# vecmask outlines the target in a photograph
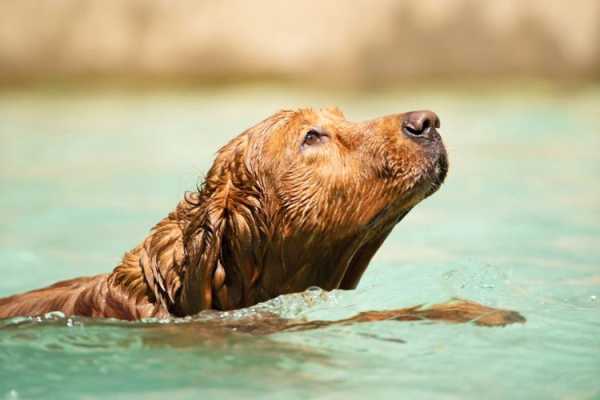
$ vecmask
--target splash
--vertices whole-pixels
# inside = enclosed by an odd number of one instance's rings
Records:
[[[81,327],[85,325],[121,325],[126,326],[156,324],[179,324],[216,321],[221,322],[245,320],[270,315],[285,319],[306,319],[306,314],[320,307],[335,306],[343,291],[337,290],[329,292],[317,287],[309,287],[305,292],[282,295],[268,301],[246,308],[228,311],[205,310],[193,316],[161,318],[146,318],[139,321],[124,321],[110,318],[104,319],[97,319],[74,316],[67,316],[59,311],[53,311],[40,316],[21,316],[0,321],[0,329],[26,325],[61,326],[72,328]]]

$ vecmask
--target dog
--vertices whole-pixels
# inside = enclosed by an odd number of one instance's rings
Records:
[[[438,116],[430,111],[417,111],[390,115],[359,123],[349,122],[338,108],[279,111],[236,137],[218,151],[215,161],[197,191],[187,193],[172,212],[155,226],[139,245],[127,253],[112,273],[63,281],[48,287],[0,299],[0,318],[42,315],[51,311],[60,311],[66,315],[131,320],[189,316],[204,310],[230,310],[248,307],[283,294],[299,292],[313,286],[326,290],[355,288],[374,255],[392,230],[414,206],[440,189],[448,170],[448,157],[438,130],[440,123]],[[470,320],[490,321],[489,326],[522,321],[518,313],[494,309],[467,301],[455,301],[424,310],[418,307],[381,312],[364,313],[342,323],[390,319],[428,318],[459,322]]]

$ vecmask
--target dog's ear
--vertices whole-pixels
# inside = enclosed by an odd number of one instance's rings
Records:
[[[229,309],[234,306],[232,297],[239,297],[242,290],[239,275],[239,266],[226,264],[225,260],[235,259],[231,254],[239,244],[253,229],[251,206],[248,202],[252,184],[248,167],[244,161],[248,144],[248,135],[241,135],[220,150],[212,167],[209,171],[202,187],[198,192],[189,194],[186,198],[192,207],[189,213],[189,222],[184,231],[183,241],[185,256],[184,266],[181,276],[182,282],[178,305],[178,313],[184,315],[194,314],[205,309]]]

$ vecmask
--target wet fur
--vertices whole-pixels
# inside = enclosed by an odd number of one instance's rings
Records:
[[[195,192],[188,193],[172,212],[155,226],[143,242],[126,254],[112,273],[60,282],[49,287],[0,299],[0,318],[22,315],[39,315],[58,310],[68,315],[134,320],[149,317],[185,316],[207,309],[226,310],[246,307],[282,294],[300,291],[310,286],[317,286],[327,289],[354,289],[371,259],[393,228],[414,205],[437,189],[443,179],[432,175],[437,159],[446,155],[440,140],[436,137],[433,144],[419,145],[401,135],[402,113],[357,124],[346,121],[338,109],[307,110],[281,111],[238,136],[220,150],[202,186]],[[301,151],[301,134],[312,126],[318,126],[328,131],[335,145]],[[358,320],[399,318],[406,314],[398,311],[356,316]],[[456,303],[447,314],[447,320],[456,320]],[[481,306],[480,313],[489,313],[491,309]],[[473,314],[473,303],[468,303],[469,315]],[[441,319],[438,306],[436,319]]]

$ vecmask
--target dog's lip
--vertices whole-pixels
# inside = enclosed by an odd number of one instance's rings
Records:
[[[434,170],[438,184],[439,185],[441,185],[444,181],[447,175],[449,167],[448,159],[447,156],[445,152],[443,152],[438,158],[437,162],[435,166]]]
[[[444,182],[447,175],[449,166],[447,156],[444,152],[439,155],[437,159],[433,168],[433,171],[430,182],[431,188],[426,192],[426,197],[427,197],[436,192],[441,186]]]

